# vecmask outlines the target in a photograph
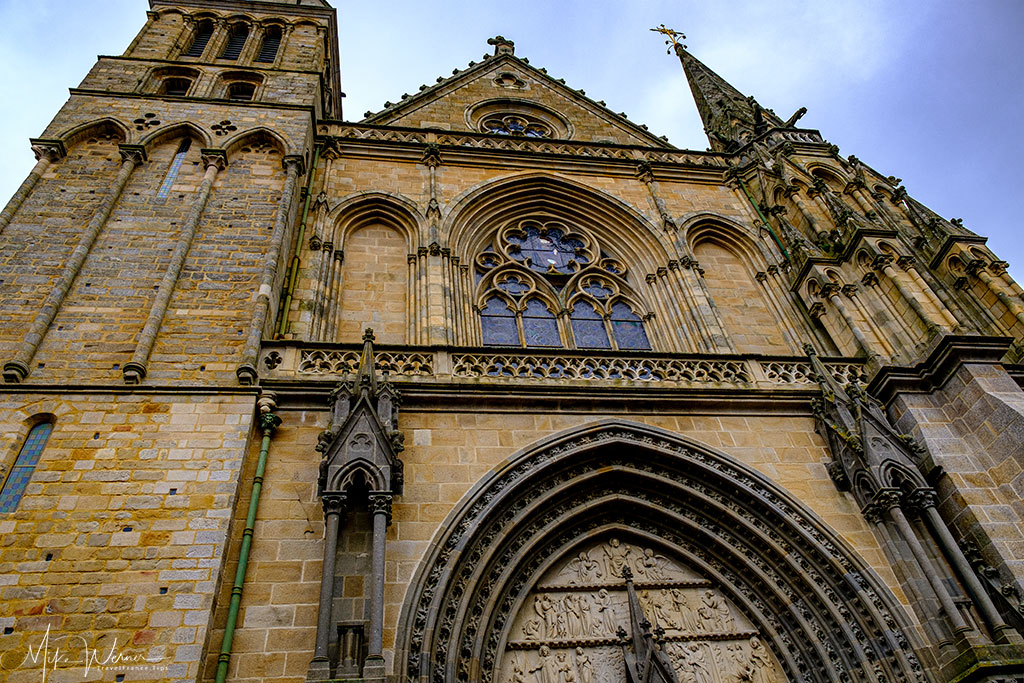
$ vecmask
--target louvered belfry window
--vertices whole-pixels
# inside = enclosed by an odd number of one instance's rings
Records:
[[[219,58],[233,61],[238,59],[244,46],[249,34],[249,29],[247,25],[243,23],[237,23],[230,27],[230,33],[228,41],[223,50]]]
[[[280,46],[282,36],[280,27],[272,26],[267,28],[265,36],[258,56],[255,61],[262,63],[274,63]]]
[[[206,20],[199,23],[191,45],[182,55],[186,57],[201,57],[213,33],[213,22]]]

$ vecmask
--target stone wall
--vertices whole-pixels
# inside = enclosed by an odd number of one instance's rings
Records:
[[[95,390],[78,392],[0,393],[0,465],[6,475],[34,418],[51,415],[55,426],[18,509],[0,519],[0,622],[6,629],[0,639],[6,680],[16,683],[38,680],[43,661],[32,662],[27,649],[39,647],[49,627],[52,648],[64,647],[69,663],[60,673],[81,675],[73,663],[88,648],[145,657],[155,668],[146,678],[194,679],[208,639],[214,598],[223,574],[227,536],[252,422],[254,396],[243,392],[154,394]]]

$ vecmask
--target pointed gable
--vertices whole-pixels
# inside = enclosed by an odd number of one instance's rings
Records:
[[[457,70],[449,77],[375,113],[368,112],[363,123],[416,128],[434,128],[453,131],[492,132],[500,135],[502,121],[513,127],[511,134],[589,142],[605,142],[626,145],[672,147],[667,142],[588,97],[584,93],[567,87],[563,81],[553,79],[543,70],[530,66],[527,60],[515,57],[511,41],[498,37],[489,41],[495,48],[494,54],[464,70]]]

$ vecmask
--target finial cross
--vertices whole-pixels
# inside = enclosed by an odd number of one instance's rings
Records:
[[[686,49],[686,45],[681,43],[681,40],[685,40],[686,36],[682,33],[666,27],[664,23],[659,26],[660,27],[650,29],[650,31],[661,33],[670,39],[665,41],[665,44],[673,47],[680,46]],[[666,52],[671,54],[671,48]]]

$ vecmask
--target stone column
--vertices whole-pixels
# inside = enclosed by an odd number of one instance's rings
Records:
[[[953,631],[958,638],[973,630],[965,621],[949,593],[908,520],[900,506],[898,492],[891,490],[884,490],[875,495],[875,503],[884,509],[910,550],[936,596],[952,627]]]
[[[345,494],[325,494],[322,499],[325,517],[324,551],[314,656],[307,676],[307,680],[325,680],[331,678],[331,669],[328,653],[332,623],[333,590],[336,566],[336,558],[341,518],[345,508],[346,498]]]
[[[1019,635],[1004,620],[950,532],[936,507],[936,494],[934,490],[915,490],[910,503],[918,510],[931,531],[944,555],[966,588],[986,624],[993,634],[993,640],[998,643],[1021,642]]]
[[[37,162],[26,178],[0,214],[0,234],[2,234],[5,228],[9,224],[20,207],[30,194],[39,180],[53,162],[62,159],[66,154],[66,150],[62,141],[58,140],[38,139],[31,139],[30,143]]]
[[[126,384],[136,384],[146,377],[147,371],[147,363],[172,295],[196,232],[200,220],[212,190],[218,172],[226,166],[226,155],[223,150],[207,149],[202,151],[202,158],[206,171],[176,244],[169,264],[163,276],[131,360],[123,366],[123,377]]]
[[[385,492],[372,492],[369,496],[369,509],[373,519],[372,554],[372,574],[370,611],[367,658],[363,673],[363,678],[384,677],[384,664],[382,650],[385,571],[386,528],[391,523],[392,509],[392,494]]]
[[[930,330],[944,329],[948,331],[952,329],[946,320],[937,320],[924,308],[916,294],[910,291],[892,266],[893,256],[886,254],[875,256],[871,266],[882,272],[895,286],[900,294],[909,304]],[[926,285],[921,288],[927,297],[928,289]],[[938,301],[938,307],[941,312],[945,307]],[[922,281],[919,286],[924,285]],[[952,326],[955,327],[955,320]]]
[[[29,366],[43,338],[65,299],[95,240],[108,218],[135,168],[145,160],[145,151],[141,146],[121,144],[119,148],[122,160],[120,169],[110,188],[86,227],[57,281],[40,308],[18,348],[14,358],[3,364],[3,376],[5,381],[15,383],[22,381],[29,374]]]
[[[270,247],[265,259],[260,284],[255,296],[255,305],[242,355],[242,362],[235,371],[241,385],[253,385],[258,377],[256,365],[261,339],[268,315],[271,299],[272,288],[275,281],[283,243],[291,211],[297,180],[303,168],[303,157],[296,155],[285,156],[282,162],[286,172],[285,180],[270,242]]]
[[[983,282],[989,290],[993,292],[1004,305],[1020,322],[1024,323],[1024,311],[1019,302],[1014,300],[1011,296],[1012,292],[1008,293],[1005,284],[1001,278],[996,279],[986,271],[987,264],[981,259],[976,259],[969,262],[966,267],[968,274],[975,276]]]
[[[875,359],[880,355],[873,351],[867,339],[843,301],[840,296],[841,286],[834,283],[830,283],[822,286],[821,297],[829,300],[840,314],[850,329],[855,339],[861,347],[869,359]]]

